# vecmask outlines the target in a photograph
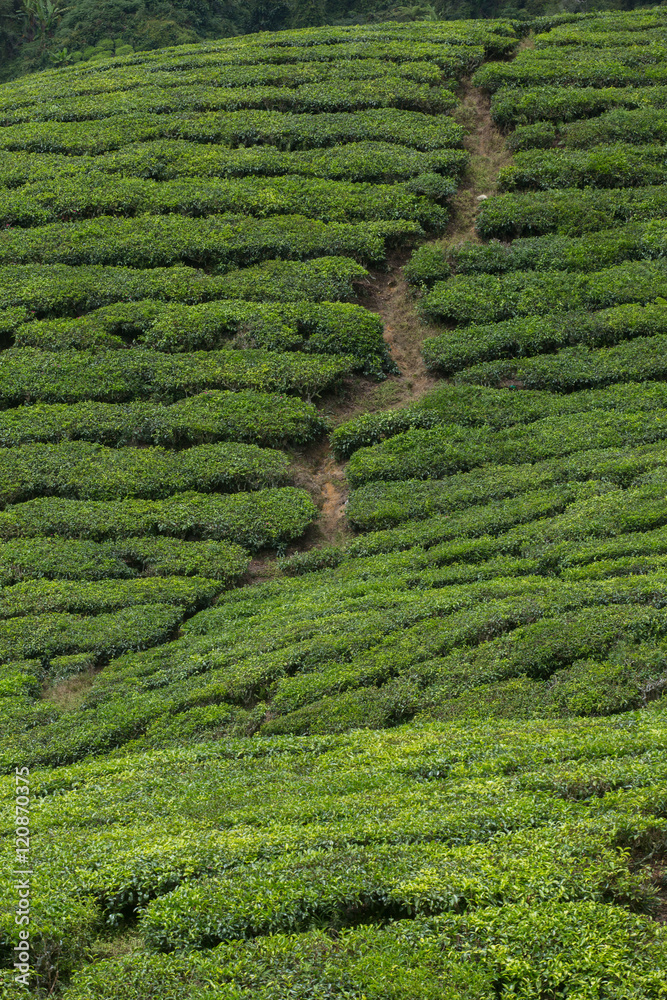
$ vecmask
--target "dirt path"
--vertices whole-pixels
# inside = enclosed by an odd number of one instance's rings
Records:
[[[491,119],[489,97],[478,89],[473,87],[469,79],[462,82],[461,103],[454,113],[456,120],[470,130],[463,144],[470,154],[470,161],[458,191],[452,201],[452,218],[446,235],[448,243],[452,244],[465,239],[480,242],[475,227],[475,222],[483,200],[496,192],[498,172],[504,166],[511,162],[511,155],[505,146],[505,138]]]
[[[385,271],[372,271],[357,302],[381,316],[384,324],[384,339],[401,373],[376,384],[361,378],[348,380],[339,395],[324,401],[323,407],[335,426],[363,413],[398,408],[417,400],[439,383],[425,368],[421,355],[422,341],[442,331],[427,324],[419,314],[416,297],[403,275],[403,267],[412,252],[407,250],[390,256]],[[503,136],[491,120],[489,98],[467,80],[462,83],[460,104],[453,116],[470,131],[463,143],[470,154],[470,162],[458,191],[451,203],[451,220],[441,243],[451,246],[465,239],[479,241],[474,227],[483,199],[495,193],[499,169],[511,161]],[[293,453],[294,484],[309,491],[320,511],[320,517],[299,544],[288,549],[288,553],[344,542],[352,534],[345,519],[345,507],[349,492],[343,466],[333,458],[328,440]],[[252,561],[247,582],[259,582],[273,576],[276,570],[274,556],[266,555]]]

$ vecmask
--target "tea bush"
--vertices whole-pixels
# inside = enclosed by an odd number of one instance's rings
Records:
[[[427,367],[445,374],[453,372],[479,361],[502,357],[527,356],[551,352],[565,346],[581,343],[594,347],[613,344],[623,339],[667,332],[667,308],[661,304],[642,306],[633,303],[597,312],[571,312],[508,320],[484,326],[470,326],[454,333],[431,338],[424,343],[423,356]]]
[[[31,657],[48,658],[52,656],[82,652],[91,652],[97,657],[108,658],[132,649],[143,649],[166,641],[183,617],[184,610],[168,603],[135,604],[110,614],[84,615],[61,613],[32,614],[0,622],[0,660],[4,662],[19,658],[26,659]]]
[[[591,87],[596,88],[633,86],[638,87],[665,82],[664,68],[661,64],[664,59],[664,45],[648,45],[644,46],[586,50],[574,46],[569,49],[561,47],[553,54],[547,49],[525,50],[511,63],[489,63],[473,74],[473,81],[476,86],[493,93],[504,87],[554,86]]]
[[[614,109],[663,108],[667,106],[667,88],[663,85],[636,87],[611,86],[603,87],[537,85],[533,87],[502,87],[495,91],[491,100],[491,114],[497,124],[504,127],[550,122],[561,123],[582,120],[581,127],[586,128],[585,119],[590,118],[594,129],[596,117]],[[574,128],[580,128],[579,122]],[[626,137],[624,141],[633,141]]]
[[[556,310],[597,309],[628,303],[648,303],[660,297],[666,289],[665,282],[667,271],[663,262],[642,260],[624,263],[608,269],[586,273],[559,271],[518,271],[498,276],[488,274],[458,275],[448,281],[437,282],[421,303],[423,310],[428,319],[452,321],[462,325],[498,321],[517,316],[550,314]]]
[[[12,506],[0,514],[0,537],[7,539],[20,536],[59,535],[70,538],[89,538],[95,540],[153,534],[232,541],[251,548],[274,547],[299,537],[316,515],[316,509],[306,491],[288,487],[225,496],[200,494],[195,492],[176,493],[163,500],[125,500],[80,502],[76,500],[53,498],[41,498]]]
[[[193,305],[165,304],[151,299],[126,304],[115,303],[79,317],[35,321],[17,326],[13,343],[17,347],[35,347],[45,350],[105,350],[122,348],[130,340],[147,348],[170,353],[198,350],[214,350],[223,346],[289,351],[299,348],[311,353],[355,355],[369,373],[394,369],[383,340],[383,325],[378,316],[359,306],[346,303],[305,303],[269,304],[230,300]]]
[[[512,165],[501,169],[498,180],[500,190],[569,188],[596,187],[610,188],[662,184],[665,177],[665,149],[658,145],[644,146],[620,144],[600,145],[584,150],[546,150],[532,148],[516,154]]]
[[[599,390],[573,392],[565,396],[537,390],[513,392],[476,386],[446,384],[425,394],[419,401],[406,407],[383,413],[364,414],[341,425],[330,435],[332,448],[339,459],[347,458],[360,447],[369,446],[416,427],[428,428],[451,423],[471,427],[485,425],[497,429],[538,420],[548,416],[581,413],[593,410],[623,410],[637,412],[667,408],[667,388],[660,382],[633,383],[627,382]]]
[[[567,392],[588,387],[597,388],[620,382],[663,379],[666,370],[663,355],[667,341],[663,334],[651,337],[643,337],[611,347],[592,350],[585,346],[565,348],[552,355],[543,355],[523,360],[518,359],[496,362],[484,362],[457,373],[457,382],[496,386],[499,382],[521,385],[528,388]]]
[[[568,188],[546,192],[529,192],[519,195],[510,193],[484,202],[477,224],[478,233],[485,237],[508,238],[530,234],[538,235],[553,232],[569,236],[578,236],[584,233],[606,229],[615,221],[621,223],[635,220],[639,221],[664,218],[666,205],[662,188],[657,186],[603,190],[588,188],[581,190]]]
[[[290,479],[288,458],[280,452],[247,444],[231,443],[201,445],[175,452],[158,447],[114,448],[82,441],[69,441],[56,444],[32,444],[0,450],[0,505],[4,506],[40,496],[54,496],[98,500],[128,497],[161,498],[190,489],[202,492],[234,492],[284,484]]]
[[[247,570],[250,558],[243,548],[232,543],[217,541],[195,542],[161,536],[122,538],[107,542],[96,542],[47,536],[38,536],[27,539],[17,538],[0,544],[0,579],[4,587],[31,579],[95,580],[134,578],[141,576],[193,576],[219,579],[228,584],[240,578]]]
[[[35,348],[5,350],[0,375],[0,404],[5,407],[28,402],[121,402],[148,398],[170,402],[192,394],[221,389],[284,392],[313,396],[336,384],[355,364],[355,359],[343,357],[322,357],[254,350],[229,350],[170,355],[149,351],[123,352],[114,350],[97,352],[77,351],[45,352]]]
[[[305,444],[317,438],[329,425],[312,404],[298,398],[275,393],[244,391],[236,392],[209,389],[199,394],[188,396],[170,405],[141,400],[123,404],[87,401],[70,404],[33,404],[0,411],[0,444],[6,448],[39,441],[50,442],[85,440],[109,446],[146,444],[165,445],[192,445],[228,440],[275,447],[290,444]]]
[[[96,265],[85,267],[71,267],[67,265],[12,265],[0,268],[1,285],[0,302],[3,307],[23,307],[36,316],[78,315],[113,303],[147,299],[193,303],[218,299],[240,299],[254,301],[343,300],[354,296],[354,282],[363,280],[368,273],[351,258],[331,256],[304,261],[269,260],[240,270],[230,270],[220,277],[187,267],[139,269]]]
[[[469,154],[463,149],[445,148],[424,152],[404,145],[380,141],[355,141],[327,148],[281,150],[271,146],[230,147],[197,145],[176,139],[133,144],[93,158],[3,151],[0,155],[0,184],[10,187],[47,180],[55,173],[80,175],[87,171],[102,171],[123,176],[171,180],[181,177],[304,176],[338,180],[388,182],[408,179],[425,173],[436,172],[456,179],[468,163]]]
[[[460,147],[466,131],[448,116],[433,116],[417,111],[384,108],[365,111],[291,115],[271,110],[168,114],[117,115],[109,119],[78,122],[41,122],[13,125],[0,132],[0,149],[19,151],[62,153],[69,155],[98,155],[133,143],[169,139],[178,139],[196,143],[213,143],[230,147],[261,143],[275,146],[279,149],[329,147],[354,141],[374,141],[395,143],[423,151]]]
[[[662,244],[667,227],[661,220],[644,223],[635,223],[573,237],[552,234],[546,236],[517,239],[508,244],[494,240],[482,245],[463,242],[452,248],[443,258],[454,272],[464,274],[487,273],[503,273],[507,271],[532,269],[542,271],[560,270],[581,271],[612,266],[630,260],[662,256]],[[422,284],[430,286],[436,281],[448,276],[448,272],[441,274],[436,265],[430,272],[423,268]]]
[[[356,222],[360,220],[414,219],[428,228],[441,229],[447,224],[447,211],[409,190],[414,183],[374,184],[302,177],[217,178],[184,177],[173,180],[160,180],[119,177],[89,170],[76,177],[59,176],[58,172],[47,180],[24,185],[19,188],[0,189],[0,223],[5,227],[39,227],[66,217],[71,219],[118,215],[165,215],[171,213],[195,217],[233,212],[264,218],[269,216],[295,214],[328,222]],[[660,175],[656,173],[655,183],[660,181]]]
[[[322,223],[297,215],[261,220],[235,215],[213,215],[195,219],[173,214],[164,216],[144,215],[132,218],[105,216],[79,222],[59,222],[27,229],[5,229],[0,235],[0,264],[19,263],[63,263],[73,265],[107,264],[149,268],[183,263],[197,267],[205,265],[226,270],[276,257],[303,259],[327,254],[352,256],[377,264],[384,259],[386,242],[415,236],[421,231],[417,222],[407,221],[376,223]]]
[[[465,427],[455,424],[442,424],[433,428],[408,430],[374,446],[359,449],[354,452],[347,468],[348,481],[354,486],[379,479],[436,479],[491,462],[502,464],[543,461],[548,458],[593,448],[632,447],[663,439],[667,431],[667,411],[633,412],[591,410],[587,412],[546,417],[526,424],[519,424],[499,430],[493,430],[487,426]]]
[[[138,605],[161,604],[173,604],[191,610],[209,603],[221,590],[220,584],[198,578],[181,579],[177,578],[147,578],[132,580],[103,580],[92,582],[38,580],[18,584],[5,590],[0,601],[0,618],[11,619],[21,616],[51,614],[57,612],[85,614],[96,614],[128,608]]]
[[[667,135],[667,113],[662,109],[666,106],[662,102],[656,107],[640,107],[635,110],[616,109],[589,121],[575,121],[563,130],[563,137],[566,145],[571,148],[586,148],[595,144],[607,142],[642,143],[660,142],[662,136]]]

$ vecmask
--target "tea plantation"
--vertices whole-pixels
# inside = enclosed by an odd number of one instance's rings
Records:
[[[300,29],[95,59],[0,86],[0,743],[3,840],[0,921],[0,996],[110,1000],[667,1000],[667,7],[626,12]],[[409,372],[385,292],[397,286],[423,358]],[[497,142],[500,170],[484,174],[485,142]],[[334,531],[327,499],[338,488],[345,513]]]

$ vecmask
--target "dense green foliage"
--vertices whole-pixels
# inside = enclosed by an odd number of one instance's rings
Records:
[[[0,446],[7,447],[41,441],[87,440],[107,445],[144,444],[181,445],[230,440],[270,446],[307,443],[320,435],[329,426],[313,405],[297,398],[274,393],[208,390],[196,395],[190,395],[167,407],[156,402],[135,400],[125,404],[86,401],[72,404],[39,404],[0,411]]]
[[[667,203],[665,196],[666,10],[547,15],[516,54],[523,27],[510,21],[411,21],[334,27],[350,10],[311,0],[289,6],[299,30],[110,56],[111,47],[0,88],[0,638],[0,792],[13,816],[17,766],[30,768],[32,993],[72,1000],[286,1000],[666,1000],[667,942],[660,917],[664,890],[667,651]],[[363,413],[353,397],[360,382],[396,372],[375,305],[388,256],[421,242],[405,272],[432,330],[421,351],[428,370],[449,379],[394,410]],[[499,193],[479,202],[476,241],[441,239],[458,179],[476,184],[463,144],[471,107],[455,108],[460,82],[471,76],[488,91],[515,158],[499,176]],[[1,856],[0,993],[26,995],[13,981],[15,847],[12,833]],[[349,416],[329,437],[346,485],[321,440],[343,408]],[[281,7],[264,5],[261,17],[281,23]],[[392,384],[361,398],[394,400]]]

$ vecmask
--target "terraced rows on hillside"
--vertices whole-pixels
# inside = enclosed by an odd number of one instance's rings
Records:
[[[667,649],[667,385],[666,10],[554,17],[533,22],[480,21],[311,29],[142,53],[34,76],[0,88],[0,611],[2,755],[7,803],[15,794],[14,767],[29,767],[32,801],[32,993],[74,999],[376,1000],[461,999],[656,1000],[667,997],[664,897]],[[2,916],[3,996],[26,995],[14,982],[14,844],[7,839]],[[412,247],[403,275],[412,286],[395,330],[385,330],[379,300]],[[328,537],[322,489],[346,482],[345,537]],[[422,360],[409,372],[400,365],[422,338]]]

